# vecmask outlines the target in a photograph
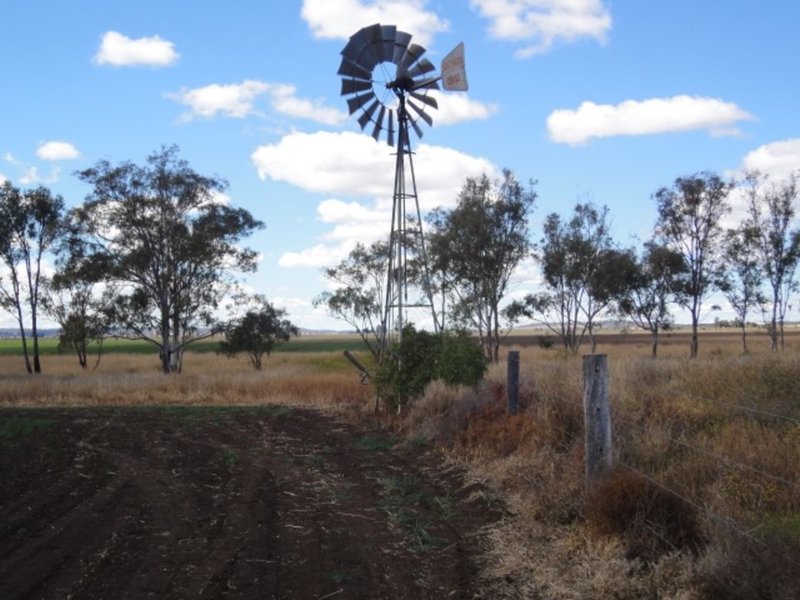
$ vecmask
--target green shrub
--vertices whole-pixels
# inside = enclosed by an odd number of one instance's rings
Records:
[[[462,385],[475,386],[481,381],[487,368],[486,361],[479,343],[465,332],[459,332],[454,334],[446,334],[441,337],[441,345],[436,377],[451,385]]]
[[[456,333],[436,334],[425,331],[418,331],[410,325],[403,329],[401,342],[392,346],[387,357],[377,369],[374,381],[379,395],[389,406],[398,406],[422,395],[427,385],[435,379],[440,379],[450,385],[465,385],[474,386],[481,380],[486,369],[486,365],[480,345],[466,333]]]

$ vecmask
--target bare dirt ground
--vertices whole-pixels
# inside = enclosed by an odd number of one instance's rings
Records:
[[[424,449],[394,446],[389,438],[305,409],[269,406],[256,408],[3,409],[0,413],[0,599],[31,598],[231,598],[370,599],[471,598],[477,596],[474,561],[480,542],[480,529],[494,517],[478,490],[465,487],[458,471],[445,469]]]

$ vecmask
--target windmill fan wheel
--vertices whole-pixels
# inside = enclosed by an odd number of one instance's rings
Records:
[[[396,26],[375,24],[359,30],[351,37],[341,53],[343,58],[338,73],[342,78],[341,95],[346,97],[350,115],[360,112],[357,120],[362,130],[371,125],[371,135],[377,141],[385,131],[387,143],[391,146],[395,146],[395,126],[402,119],[407,120],[418,136],[423,137],[418,121],[433,125],[430,110],[438,108],[437,100],[427,93],[432,89],[439,89],[438,82],[441,77],[429,75],[435,70],[435,66],[423,56],[426,50],[421,46],[411,42],[412,35],[398,30]]]

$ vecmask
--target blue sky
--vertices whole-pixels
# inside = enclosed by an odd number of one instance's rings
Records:
[[[423,208],[452,204],[465,178],[509,167],[521,180],[536,179],[539,199],[532,224],[535,238],[547,212],[569,213],[577,200],[609,205],[617,239],[628,245],[634,236],[647,237],[656,216],[652,194],[678,177],[709,169],[730,177],[754,167],[780,178],[800,167],[799,3],[782,0],[745,1],[475,0],[231,0],[225,3],[140,0],[136,2],[5,0],[0,7],[0,178],[23,188],[44,184],[74,206],[90,191],[72,174],[101,160],[140,162],[164,144],[176,144],[196,171],[228,179],[227,202],[247,208],[268,226],[249,241],[263,256],[258,272],[247,284],[287,309],[294,322],[306,328],[342,327],[311,306],[312,298],[327,288],[320,269],[340,261],[356,241],[370,242],[388,233],[393,171],[390,147],[362,133],[340,96],[339,53],[352,33],[372,23],[395,24],[427,49],[426,57],[436,64],[459,42],[465,42],[470,92],[442,92],[432,126],[414,143],[418,190]],[[536,284],[536,266],[528,263],[520,270],[514,293],[521,294]],[[11,318],[0,313],[0,326],[12,326]]]

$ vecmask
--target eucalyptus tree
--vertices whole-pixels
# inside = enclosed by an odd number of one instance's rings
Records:
[[[790,295],[798,289],[795,276],[800,254],[800,231],[795,222],[799,172],[794,173],[781,182],[772,182],[768,176],[752,172],[745,177],[745,187],[748,201],[749,225],[754,232],[762,269],[769,286],[771,294],[771,305],[768,328],[773,352],[784,347],[784,322],[789,303]]]
[[[314,299],[314,306],[324,306],[333,317],[344,321],[355,329],[375,359],[379,358],[381,347],[381,331],[389,256],[389,244],[385,241],[376,241],[369,246],[359,243],[337,265],[323,269],[324,276],[333,284],[333,289],[322,293]]]
[[[237,283],[236,274],[256,270],[257,252],[239,245],[241,241],[264,225],[244,209],[231,207],[217,200],[228,186],[224,180],[199,174],[178,156],[178,147],[170,146],[151,154],[142,166],[128,161],[113,165],[104,160],[78,173],[78,177],[93,188],[83,204],[75,210],[75,217],[84,229],[92,251],[110,262],[109,278],[120,286],[111,312],[116,325],[125,336],[146,341],[158,348],[163,372],[180,372],[184,349],[194,341],[217,333],[222,327],[216,313],[223,299]]]
[[[498,361],[501,336],[501,305],[508,291],[511,278],[521,261],[530,255],[531,248],[528,221],[537,197],[533,180],[526,186],[519,182],[510,170],[504,170],[500,180],[492,180],[486,175],[467,179],[459,193],[456,206],[450,209],[438,209],[429,216],[430,229],[428,247],[432,271],[438,275],[443,291],[451,297],[451,319],[456,325],[477,331],[487,360]]]
[[[665,245],[681,254],[686,268],[678,303],[689,311],[691,318],[692,336],[690,346],[690,358],[697,358],[699,345],[698,330],[703,304],[709,295],[717,286],[719,279],[720,256],[722,247],[723,228],[720,221],[730,210],[728,199],[734,186],[733,182],[723,181],[718,175],[708,172],[676,178],[672,187],[662,187],[654,195],[658,210],[656,233]]]
[[[731,306],[736,316],[736,321],[741,331],[743,353],[748,354],[747,337],[747,328],[748,318],[754,309],[762,306],[767,301],[761,290],[763,283],[763,271],[760,264],[758,242],[759,232],[746,222],[738,228],[727,231],[724,242],[724,263],[725,267],[720,284],[721,290]]]
[[[59,349],[72,351],[76,353],[80,366],[85,370],[88,366],[88,359],[92,348],[96,353],[94,368],[98,366],[102,355],[103,343],[111,328],[107,312],[113,301],[114,289],[107,281],[112,263],[106,255],[89,253],[86,243],[77,230],[67,222],[65,235],[59,245],[59,255],[56,261],[56,270],[50,280],[43,298],[43,310],[60,325]]]
[[[656,359],[660,333],[673,325],[673,317],[669,310],[670,304],[680,292],[679,283],[685,274],[685,264],[681,255],[667,247],[659,245],[651,240],[645,244],[643,254],[636,259],[626,288],[618,299],[618,307],[621,313],[628,317],[640,328],[649,332],[651,337],[651,356]]]
[[[572,354],[577,353],[584,339],[588,334],[594,351],[596,344],[595,331],[597,318],[602,312],[610,308],[628,284],[633,266],[633,258],[629,251],[617,249],[610,232],[607,207],[598,208],[590,203],[577,203],[569,220],[555,212],[546,217],[543,227],[543,236],[539,244],[536,255],[541,267],[543,279],[543,290],[526,296],[524,300],[511,303],[506,312],[515,319],[523,316],[536,320],[558,335],[566,352]]]
[[[225,330],[225,339],[220,344],[220,352],[230,357],[243,353],[247,355],[254,369],[258,370],[262,369],[264,355],[269,356],[277,344],[289,341],[290,337],[300,335],[299,328],[294,325],[286,317],[286,310],[275,307],[264,298],[259,296],[255,298],[259,306],[248,311],[240,318],[233,321]]]
[[[14,316],[19,328],[26,370],[30,373],[41,373],[38,324],[42,291],[44,287],[43,261],[45,256],[56,244],[63,231],[62,223],[64,204],[62,196],[54,195],[45,186],[22,191],[6,181],[0,188],[0,257],[6,272],[0,278],[0,305]],[[28,348],[26,313],[30,319],[31,349]]]

